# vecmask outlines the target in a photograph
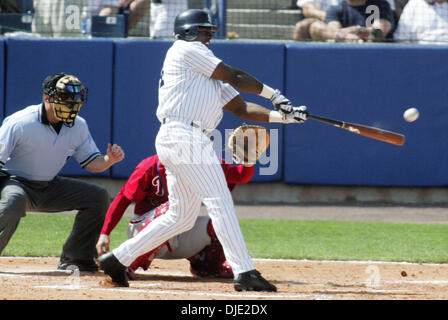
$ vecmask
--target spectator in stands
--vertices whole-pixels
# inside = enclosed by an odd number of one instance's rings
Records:
[[[436,43],[438,44],[443,43],[448,44],[448,4],[447,0],[409,0],[403,11],[394,35],[394,40],[421,43]]]
[[[318,20],[310,25],[309,32],[312,40],[319,40],[321,41],[330,40],[350,42],[376,41],[384,41],[393,29],[394,25],[394,16],[389,4],[386,0],[343,0],[339,5],[330,7],[326,12],[326,17],[325,22]],[[372,5],[379,9],[379,19],[372,19],[375,15],[375,11],[365,10]]]
[[[297,0],[297,6],[302,9],[302,15],[306,18],[296,23],[293,33],[293,39],[297,41],[300,40],[311,40],[311,37],[309,31],[311,24],[318,20],[325,21],[326,15],[326,10],[331,6],[339,4],[340,0]]]
[[[188,9],[188,0],[89,0],[91,14],[97,14],[103,16],[123,12],[124,9],[129,11],[129,15],[128,30],[133,29],[137,24],[140,21],[149,13],[149,24],[150,38],[154,39],[161,38],[172,38],[173,32],[174,20],[177,14]]]
[[[168,38],[172,38],[174,34],[174,22],[175,18],[179,13],[184,11],[188,9],[188,0],[152,0],[152,5],[150,13],[150,38],[153,39]]]
[[[311,26],[314,22],[319,21],[324,22],[327,17],[327,12],[331,7],[338,6],[346,0],[297,0],[297,6],[302,8],[302,13],[305,18],[297,23],[294,29],[293,34],[293,39],[297,41],[300,40],[313,40],[310,32]],[[389,3],[391,11],[395,11],[395,4],[394,0],[385,0]],[[361,6],[364,4],[358,4],[358,1],[350,1],[354,2],[354,6]],[[365,8],[368,6],[365,6],[363,11],[365,14]],[[323,26],[319,24],[321,27]]]
[[[129,11],[128,31],[132,29],[136,26],[138,22],[142,20],[149,12],[151,4],[151,0],[89,0],[90,14],[95,15],[107,16],[107,15],[123,13],[125,10]]]
[[[1,0],[0,3],[0,12],[3,13],[19,13],[21,12],[16,3],[16,0]]]
[[[409,0],[395,0],[395,19],[396,25],[397,25],[403,10],[408,1]]]

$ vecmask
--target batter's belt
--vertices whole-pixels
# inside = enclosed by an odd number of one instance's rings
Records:
[[[165,124],[171,122],[178,122],[185,123],[193,127],[197,128],[201,128],[200,122],[196,121],[193,121],[178,117],[167,117],[162,119],[162,124]],[[204,132],[207,130],[205,129],[201,130]]]

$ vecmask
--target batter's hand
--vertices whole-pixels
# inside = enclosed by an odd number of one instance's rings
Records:
[[[283,123],[304,123],[307,119],[308,114],[306,106],[302,106],[298,107],[293,107],[293,111],[289,114],[285,115]]]
[[[279,90],[275,90],[275,91],[271,99],[272,102],[276,110],[280,112],[283,115],[289,114],[291,113],[293,108],[290,100],[283,96]]]
[[[308,116],[307,107],[305,106],[301,106],[297,107],[293,107],[293,116],[294,120],[298,123],[302,123],[306,121]]]
[[[102,234],[101,234],[98,241],[96,245],[96,249],[98,254],[98,256],[100,256],[110,251],[110,238],[108,235]]]
[[[109,142],[107,150],[107,155],[109,159],[112,163],[116,163],[121,161],[124,159],[125,155],[124,151],[121,148],[121,147],[116,144],[111,145]]]

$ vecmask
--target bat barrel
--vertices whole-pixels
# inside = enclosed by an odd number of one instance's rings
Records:
[[[354,133],[356,133],[368,137],[385,142],[393,144],[400,146],[404,144],[405,139],[404,135],[374,127],[352,123],[346,122],[342,128]]]
[[[401,134],[389,131],[374,127],[358,124],[341,121],[327,118],[315,115],[308,114],[308,118],[312,119],[344,129],[350,132],[358,134],[378,140],[400,146],[404,144],[405,140],[405,136]]]

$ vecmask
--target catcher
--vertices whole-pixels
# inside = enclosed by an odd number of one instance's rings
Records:
[[[135,202],[134,214],[128,226],[128,238],[132,238],[157,218],[164,214],[169,208],[165,167],[160,162],[156,154],[140,162],[109,207],[97,246],[96,246],[99,256],[110,250],[110,234],[122,217],[130,203]],[[149,252],[137,258],[126,270],[129,279],[134,279],[136,270],[140,267],[146,271],[154,259],[180,259],[187,258],[190,262],[190,270],[193,275],[204,277],[233,278],[233,271],[227,262],[221,245],[215,234],[211,220],[208,216],[200,216],[192,229],[176,236]],[[232,192],[236,185],[249,182],[254,172],[253,162],[246,161],[238,155],[233,156],[239,165],[228,164],[221,160],[223,169],[229,188]],[[263,150],[254,149],[246,152],[255,152],[257,156],[247,155],[246,159],[256,160],[269,146],[269,132],[261,126],[250,126],[244,125],[233,131],[229,138],[228,146],[233,148],[232,141],[243,141],[244,131],[251,133],[250,128],[263,133],[259,135],[267,138],[263,143],[259,143]],[[239,150],[236,145],[234,150]]]

